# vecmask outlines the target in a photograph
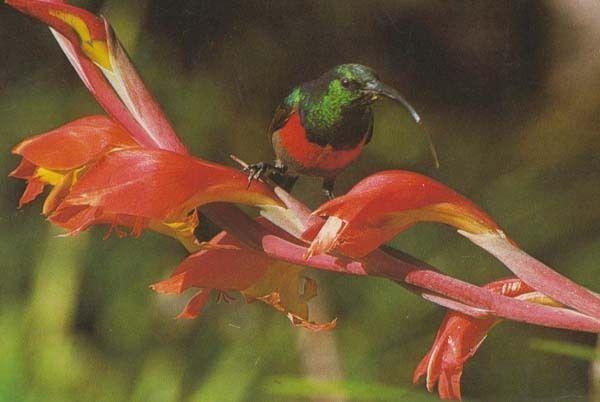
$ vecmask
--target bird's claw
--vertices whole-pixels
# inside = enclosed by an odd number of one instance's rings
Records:
[[[335,184],[335,178],[326,178],[323,182],[322,189],[325,194],[329,200],[331,200],[335,198],[334,192],[333,192]]]
[[[270,171],[277,170],[276,166],[263,162],[258,163],[249,165],[245,167],[242,171],[248,174],[248,189],[253,181],[258,180],[262,176],[266,174]]]

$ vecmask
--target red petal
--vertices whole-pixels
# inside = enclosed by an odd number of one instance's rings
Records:
[[[6,0],[6,4],[15,8],[24,13],[37,18],[41,21],[52,27],[62,34],[73,39],[74,42],[79,41],[79,38],[71,26],[62,19],[57,16],[57,12],[68,14],[81,19],[90,33],[91,39],[105,41],[106,39],[106,34],[102,20],[86,10],[67,4],[61,1],[39,0]]]
[[[499,321],[495,318],[487,319],[478,319],[456,312],[449,312],[445,316],[431,348],[415,370],[413,378],[415,384],[421,376],[426,375],[427,390],[432,391],[437,383],[439,396],[444,399],[461,399],[460,380],[465,362],[474,355],[493,325]],[[484,286],[495,293],[510,297],[516,297],[534,291],[517,277],[493,282]]]
[[[261,183],[255,183],[248,189],[247,178],[243,173],[227,167],[202,161],[192,157],[167,151],[140,149],[132,149],[113,152],[107,155],[75,185],[70,194],[59,209],[77,205],[85,205],[101,208],[106,215],[127,215],[160,220],[179,217],[196,206],[206,203],[221,201],[255,205],[278,205],[279,202],[270,188]]]
[[[108,220],[102,220],[101,222],[102,213],[100,209],[96,207],[80,206],[70,206],[68,207],[62,207],[57,210],[50,216],[50,220],[55,224],[68,230],[68,235],[74,235],[83,231],[84,231],[92,225],[99,223],[113,223]]]
[[[214,288],[222,290],[242,290],[250,287],[263,276],[272,260],[262,254],[250,251],[226,232],[222,232],[211,240],[210,244],[227,245],[235,246],[239,249],[210,249],[202,250],[189,256],[179,265],[171,278],[152,285],[153,289],[160,293],[180,293],[191,287],[202,288]]]
[[[104,237],[107,239],[114,230],[120,238],[129,234],[117,228],[121,226],[131,229],[131,235],[137,237],[141,235],[142,230],[149,226],[150,220],[145,218],[127,215],[119,215],[106,213],[101,208],[95,207],[77,205],[73,206],[61,204],[60,208],[53,213],[50,217],[51,222],[67,230],[67,235],[75,235],[86,230],[91,226],[105,224],[110,225],[108,231]]]
[[[424,221],[433,221],[449,224],[461,229],[479,233],[499,230],[498,225],[484,212],[466,198],[440,183],[419,174],[405,171],[385,171],[373,175],[361,181],[346,194],[322,205],[313,213],[320,216],[335,217],[345,224],[325,225],[323,230],[314,238],[315,234],[324,223],[317,222],[302,235],[306,240],[313,240],[310,253],[314,254],[327,252],[337,247],[345,254],[352,257],[362,257],[416,223]]]
[[[202,289],[192,297],[184,309],[177,317],[179,319],[193,319],[198,317],[209,300],[213,289]]]
[[[23,179],[28,179],[34,177],[35,171],[37,167],[29,161],[22,159],[20,163],[8,176]]]
[[[22,142],[13,149],[13,153],[20,155],[33,164],[42,167],[53,170],[71,170],[82,166],[98,158],[109,149],[119,147],[130,147],[138,145],[131,138],[117,123],[105,116],[89,116],[74,121],[49,132],[29,138]]]
[[[308,321],[308,307],[307,302],[316,295],[316,281],[300,276],[301,267],[271,259],[263,253],[258,253],[248,248],[226,232],[222,232],[210,241],[210,247],[188,257],[177,269],[171,278],[150,286],[159,293],[180,293],[191,287],[217,289],[221,291],[241,291],[249,303],[256,300],[266,303],[286,315],[294,325],[317,331],[334,328],[336,321],[321,324]],[[257,218],[261,225],[271,227],[263,218]]]
[[[26,204],[33,201],[43,192],[44,187],[44,183],[35,178],[30,178],[32,179],[27,180],[27,184],[26,188],[19,201],[19,208],[21,208]]]
[[[62,1],[34,0],[6,0],[8,4],[24,13],[34,16],[51,27],[56,39],[87,88],[94,96],[103,108],[131,134],[139,144],[146,147],[167,149],[184,154],[188,153],[186,147],[177,136],[157,103],[147,90],[115,38],[105,20],[79,8],[66,4]],[[109,72],[122,77],[127,84],[126,93],[117,93],[106,80],[104,74]],[[134,101],[125,105],[123,99]],[[141,106],[140,101],[146,103]]]
[[[111,28],[107,26],[109,52],[111,57],[112,67],[111,71],[104,71],[105,75],[128,109],[139,124],[147,133],[150,140],[155,147],[183,154],[188,154],[186,147],[176,134],[169,120],[164,113],[161,107],[148,90],[130,60],[126,52],[116,38]]]
[[[22,208],[26,204],[36,199],[43,191],[45,184],[35,177],[36,166],[23,158],[17,168],[12,171],[8,176],[27,180],[27,186],[19,201],[19,208]]]

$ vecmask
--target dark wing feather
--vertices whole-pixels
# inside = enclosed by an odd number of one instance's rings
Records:
[[[371,113],[369,113],[370,117],[369,125],[367,130],[365,142],[365,145],[369,143],[371,140],[373,134],[374,122],[374,115],[371,111]]]
[[[294,112],[294,108],[289,106],[284,102],[277,107],[275,111],[274,116],[270,124],[268,131],[269,137],[276,131],[282,128],[289,119]]]

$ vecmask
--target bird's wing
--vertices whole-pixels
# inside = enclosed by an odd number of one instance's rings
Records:
[[[369,124],[366,135],[365,144],[365,145],[369,143],[371,140],[373,134],[374,122],[374,117],[373,113],[370,113],[370,119]]]
[[[290,117],[294,112],[295,108],[288,105],[284,102],[277,107],[275,111],[274,116],[270,124],[268,131],[268,135],[270,136],[276,131],[283,127]]]

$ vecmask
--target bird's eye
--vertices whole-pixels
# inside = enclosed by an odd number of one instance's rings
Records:
[[[345,88],[349,88],[351,83],[351,81],[347,78],[342,78],[341,81],[341,85]]]

